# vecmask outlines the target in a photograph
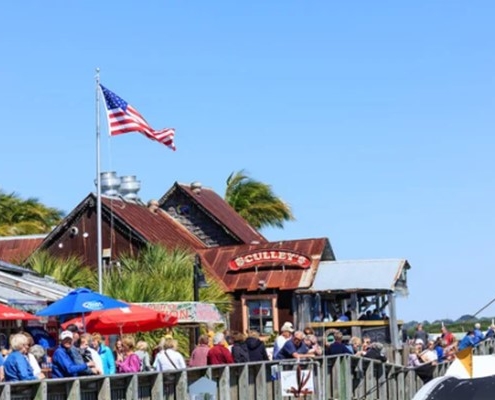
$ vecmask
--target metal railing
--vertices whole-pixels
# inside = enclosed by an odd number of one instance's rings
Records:
[[[282,398],[279,381],[274,379],[272,366],[278,363],[273,361],[267,362],[227,365],[162,372],[146,372],[134,374],[121,374],[102,376],[42,380],[0,384],[0,400],[64,400],[68,399],[75,400],[185,400],[189,398],[187,387],[205,375],[217,383],[216,400],[278,400]],[[316,358],[321,376],[316,380],[320,386],[317,391],[320,399],[410,400],[423,385],[413,369],[399,365],[384,363],[366,358],[343,355]],[[475,354],[493,354],[493,341],[486,341],[475,349]],[[450,364],[443,363],[433,367],[433,377],[442,376]],[[295,361],[293,367],[298,366]]]

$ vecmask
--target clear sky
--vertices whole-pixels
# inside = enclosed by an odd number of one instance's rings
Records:
[[[399,302],[398,318],[422,320],[473,314],[495,297],[495,163],[493,155],[495,148],[495,2],[488,0],[355,1],[351,2],[271,0],[235,1],[115,1],[87,0],[78,2],[25,0],[0,3],[0,73],[2,140],[0,163],[2,189],[26,197],[37,197],[46,204],[70,212],[94,187],[96,157],[94,68],[101,68],[101,82],[139,110],[155,128],[176,127],[176,152],[135,133],[109,139],[102,119],[102,171],[115,170],[120,175],[136,175],[142,183],[141,198],[145,201],[162,196],[175,181],[186,183],[199,181],[223,195],[229,173],[244,168],[252,177],[272,185],[274,192],[290,204],[298,221],[286,224],[286,229],[262,231],[269,240],[328,237],[338,259],[407,258],[412,266],[409,276],[410,296]],[[481,315],[495,316],[495,304]]]

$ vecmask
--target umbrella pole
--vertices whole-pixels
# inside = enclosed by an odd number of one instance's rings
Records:
[[[83,311],[82,316],[82,318],[83,332],[86,333],[86,327],[85,318],[85,314]]]

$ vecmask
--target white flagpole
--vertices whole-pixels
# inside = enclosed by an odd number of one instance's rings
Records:
[[[97,142],[96,146],[97,154],[97,160],[96,164],[97,174],[96,180],[97,190],[97,209],[96,213],[97,221],[97,251],[98,273],[98,290],[100,294],[103,294],[103,281],[102,276],[103,272],[102,257],[102,215],[101,192],[101,171],[100,148],[100,76],[100,72],[99,68],[96,68],[96,78],[95,76],[96,84],[96,136]]]

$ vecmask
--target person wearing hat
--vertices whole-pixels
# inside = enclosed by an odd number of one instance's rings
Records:
[[[97,374],[97,370],[93,361],[82,364],[77,364],[73,358],[74,351],[72,351],[73,343],[73,333],[67,330],[61,333],[60,338],[60,345],[55,351],[52,358],[52,377],[54,378],[73,377],[83,375],[88,375]]]
[[[294,331],[293,325],[289,322],[285,322],[280,329],[280,334],[276,339],[274,345],[272,358],[276,360],[276,357],[279,352],[288,340],[290,340]]]
[[[306,345],[304,342],[305,336],[302,331],[296,331],[290,339],[286,341],[284,345],[277,354],[274,358],[278,360],[303,358],[316,356],[314,353],[309,353]]]
[[[84,356],[84,351],[80,349],[80,335],[84,333],[84,332],[78,325],[74,324],[67,325],[66,331],[71,332],[73,336],[71,350],[70,348],[71,353],[71,357],[75,362],[77,364],[82,365],[86,364]]]

